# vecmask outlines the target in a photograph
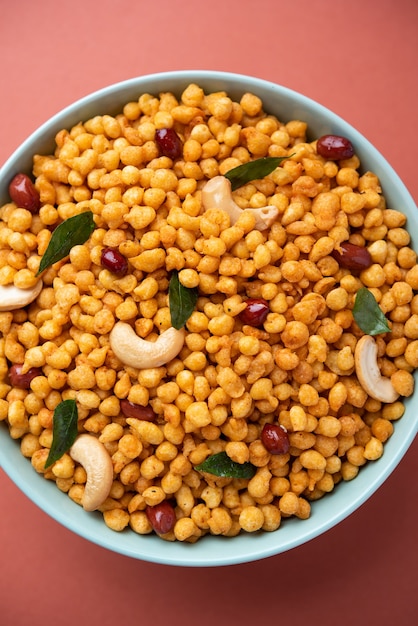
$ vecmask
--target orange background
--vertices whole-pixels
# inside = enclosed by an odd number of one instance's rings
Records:
[[[28,135],[53,114],[91,91],[138,75],[178,69],[212,69],[244,73],[277,82],[319,101],[354,125],[384,154],[418,202],[417,158],[418,104],[418,3],[414,0],[206,0],[163,0],[146,2],[137,0],[0,0],[0,165]],[[253,563],[217,568],[176,568],[132,560],[88,543],[57,524],[30,502],[0,469],[0,622],[2,626],[40,626],[46,624],[100,626],[145,623],[155,626],[186,624],[211,625],[268,623],[321,626],[355,624],[359,626],[407,626],[418,623],[417,511],[418,440],[386,483],[361,509],[324,535],[281,555]]]

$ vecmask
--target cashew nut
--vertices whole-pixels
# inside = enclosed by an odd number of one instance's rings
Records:
[[[108,496],[112,486],[113,480],[113,466],[111,458],[105,447],[94,435],[82,434],[77,437],[69,452],[71,457],[83,466],[87,474],[87,478],[82,501],[83,508],[87,511],[92,511],[101,506]]]
[[[9,311],[22,308],[32,302],[39,294],[43,286],[42,280],[40,280],[32,287],[24,289],[19,288],[12,284],[10,285],[0,285],[0,311]]]
[[[204,186],[201,193],[203,207],[205,210],[216,207],[227,212],[230,217],[231,225],[235,224],[244,210],[250,210],[256,217],[255,229],[262,231],[270,227],[277,218],[279,213],[277,207],[271,205],[259,208],[241,209],[234,201],[232,197],[231,183],[226,177],[219,175],[209,180]]]
[[[373,337],[369,335],[364,335],[357,343],[355,351],[355,367],[358,380],[365,391],[373,398],[382,402],[389,403],[395,402],[399,396],[392,384],[389,378],[382,376],[377,363],[377,344]]]
[[[168,328],[159,336],[155,342],[145,340],[139,337],[128,323],[122,322],[117,322],[111,331],[109,339],[111,348],[114,353],[124,364],[138,369],[159,367],[167,363],[178,355],[184,345],[185,335],[184,329],[177,330],[173,327]]]

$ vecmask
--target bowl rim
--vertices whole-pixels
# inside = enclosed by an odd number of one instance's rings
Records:
[[[363,467],[354,481],[344,483],[343,498],[340,488],[313,503],[311,516],[308,520],[286,519],[277,531],[254,534],[247,533],[231,538],[206,536],[194,544],[165,542],[154,536],[140,536],[131,531],[129,535],[112,531],[106,527],[100,514],[88,514],[58,490],[56,486],[35,473],[28,459],[22,456],[18,448],[18,442],[11,439],[4,424],[0,422],[0,467],[23,493],[44,512],[60,524],[81,537],[114,552],[137,559],[166,565],[206,567],[240,564],[273,556],[297,547],[323,534],[344,520],[370,498],[394,470],[406,453],[418,432],[418,409],[415,414],[396,422],[394,435],[385,443],[386,456]],[[295,110],[309,110],[309,114],[303,118],[311,126],[313,121],[322,120],[322,128],[335,133],[334,129],[344,129],[344,134],[352,140],[361,159],[374,164],[373,171],[390,183],[383,193],[399,201],[407,210],[408,219],[413,221],[412,238],[418,233],[418,218],[412,212],[415,202],[401,179],[381,153],[348,122],[323,105],[296,91],[267,80],[238,73],[197,69],[160,72],[123,80],[97,90],[73,102],[51,117],[25,139],[0,168],[0,197],[2,185],[7,195],[7,184],[3,182],[13,177],[17,164],[26,163],[19,171],[27,171],[33,156],[40,146],[50,144],[58,130],[71,127],[80,120],[79,112],[83,111],[81,120],[88,119],[98,107],[105,112],[107,107],[120,111],[124,98],[122,94],[135,92],[139,95],[150,91],[156,93],[155,85],[166,85],[165,91],[179,91],[191,82],[200,83],[207,92],[221,86],[231,94],[235,92],[244,93],[244,89],[259,94],[264,103],[269,100],[276,103],[282,98],[295,105]],[[418,398],[404,400],[407,408],[411,402],[418,403]],[[136,541],[128,540],[132,535]]]

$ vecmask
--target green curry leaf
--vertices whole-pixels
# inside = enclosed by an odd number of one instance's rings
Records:
[[[173,327],[179,330],[184,326],[195,308],[198,297],[198,292],[197,288],[190,288],[183,286],[179,279],[177,271],[173,271],[169,285],[169,304],[171,319],[171,323]]]
[[[264,157],[253,160],[238,166],[228,171],[224,176],[230,180],[232,192],[252,180],[262,179],[276,169],[283,160],[290,158],[291,157]]]
[[[369,335],[375,335],[390,332],[390,328],[387,319],[380,308],[372,292],[366,288],[362,288],[357,292],[353,311],[353,315],[357,324],[363,332]]]
[[[67,452],[74,442],[78,433],[78,413],[75,399],[67,399],[58,404],[54,411],[53,420],[53,439],[49,454],[45,464],[45,470],[62,457],[65,452]]]
[[[250,479],[256,474],[256,467],[248,461],[241,464],[231,460],[225,452],[221,452],[212,455],[200,464],[194,467],[196,470],[213,474],[220,477],[225,477]]]
[[[76,245],[81,245],[87,241],[96,226],[93,218],[93,214],[90,210],[85,212],[75,215],[65,220],[57,226],[53,232],[47,248],[41,260],[37,275],[55,263],[66,257],[69,253],[72,247]]]

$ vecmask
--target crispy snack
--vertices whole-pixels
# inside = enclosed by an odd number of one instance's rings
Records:
[[[140,95],[136,102],[127,102],[119,116],[100,115],[57,133],[55,154],[33,156],[34,190],[27,186],[0,209],[0,416],[35,469],[81,506],[88,477],[85,467],[71,456],[71,448],[46,470],[45,463],[52,443],[54,410],[64,400],[75,400],[78,413],[78,433],[96,437],[113,462],[113,479],[96,505],[108,526],[118,532],[129,526],[138,534],[157,532],[163,539],[193,542],[207,534],[234,536],[241,532],[275,531],[286,517],[309,518],[311,503],[333,490],[339,482],[354,479],[363,465],[381,457],[395,421],[403,415],[402,397],[413,394],[413,370],[418,367],[418,268],[401,207],[387,207],[376,174],[362,171],[358,156],[328,161],[306,137],[307,124],[302,120],[282,121],[264,111],[260,98],[248,92],[235,102],[224,92],[205,94],[197,84],[190,84],[178,99],[170,93]],[[375,337],[377,368],[392,387],[396,401],[386,403],[368,394],[355,370],[356,345],[364,333],[352,317],[356,294],[363,286],[372,292],[391,329]],[[57,225],[88,210],[93,214],[95,229],[87,239],[37,276],[40,263]],[[265,157],[288,157],[271,173],[229,192],[225,203],[202,191],[207,182],[246,162]],[[174,333],[178,345],[172,350],[157,338],[172,328],[168,292],[173,272],[184,289],[197,290],[197,301],[182,330]],[[219,476],[196,467],[218,452],[235,467],[250,464],[255,470],[250,478]],[[162,361],[152,358],[144,367],[143,342],[164,344]],[[265,227],[257,228],[256,215],[268,206],[276,218]],[[39,195],[39,208],[19,206],[19,196],[31,199]],[[17,306],[4,306],[6,293],[12,293]],[[124,363],[131,342],[138,353]],[[233,219],[223,205],[233,208]]]

